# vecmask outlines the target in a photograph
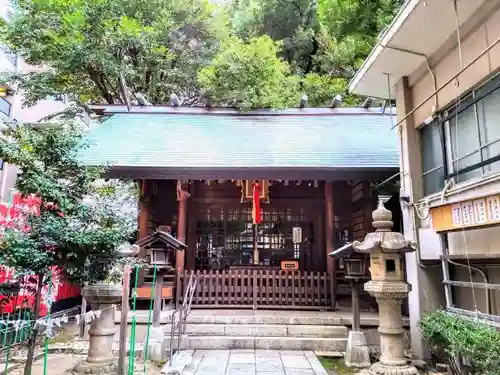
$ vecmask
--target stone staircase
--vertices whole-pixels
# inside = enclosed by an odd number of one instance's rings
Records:
[[[258,310],[207,310],[198,309],[192,310],[187,319],[186,330],[181,340],[181,349],[207,350],[214,349],[265,349],[288,350],[310,350],[331,355],[338,355],[344,352],[347,343],[348,331],[352,323],[352,315],[351,311],[321,312],[288,310],[284,311]],[[378,322],[378,314],[361,312],[361,325],[367,336],[368,345],[377,345],[379,338],[377,330]],[[147,329],[148,311],[137,311],[137,320],[136,337],[138,342],[145,342]],[[170,321],[171,311],[163,311],[161,315],[161,322],[165,335],[165,348],[170,348]],[[120,316],[118,311],[115,318],[116,328],[115,340],[118,341]],[[408,326],[408,319],[404,318],[404,324]],[[129,333],[130,338],[130,326],[131,319],[129,315]],[[177,341],[174,341],[174,348],[177,349]]]
[[[285,350],[309,350],[323,352],[344,352],[347,343],[348,329],[339,314],[326,312],[322,313],[290,311],[231,311],[217,310],[207,311],[193,310],[187,321],[185,334],[181,341],[181,349],[209,350],[214,349],[262,349]],[[170,345],[170,336],[166,336],[166,346]],[[170,332],[167,327],[166,332]]]

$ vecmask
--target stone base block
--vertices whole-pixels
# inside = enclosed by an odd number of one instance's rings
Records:
[[[98,375],[118,375],[118,368],[116,362],[98,363],[92,363],[84,361],[76,365],[72,370],[72,374],[77,375],[83,374]]]
[[[369,370],[369,375],[418,375],[419,373],[416,367],[411,365],[401,366],[390,366],[384,365],[378,362],[378,363],[373,364]]]
[[[165,330],[161,327],[152,327],[151,329],[150,336],[148,342],[148,357],[150,357],[145,360],[149,360],[159,362],[167,360],[167,349],[165,343]]]
[[[346,351],[345,358],[345,362],[348,367],[360,368],[368,368],[371,366],[369,350],[364,332],[356,331],[350,331],[349,334]]]

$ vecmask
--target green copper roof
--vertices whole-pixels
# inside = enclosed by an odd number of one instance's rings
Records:
[[[109,164],[114,167],[127,168],[258,168],[373,169],[393,169],[398,167],[399,161],[396,130],[391,130],[391,119],[389,115],[377,114],[287,115],[245,115],[197,114],[121,113],[114,115],[91,131],[88,136],[91,146],[81,154],[82,160],[89,165]]]

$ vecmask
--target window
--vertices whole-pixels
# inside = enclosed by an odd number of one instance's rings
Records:
[[[445,167],[444,163],[443,136],[442,125],[437,120],[426,126],[421,130],[422,148],[422,157],[423,179],[424,191],[426,195],[441,190],[444,186]]]
[[[7,116],[9,116],[11,112],[11,104],[7,99],[0,97],[0,113],[2,113]]]
[[[422,128],[420,132],[422,156],[424,194],[429,195],[442,189],[446,180],[453,179],[457,184],[489,173],[500,172],[500,76],[499,74],[481,87],[473,91],[461,100],[460,104],[440,114],[436,120]]]

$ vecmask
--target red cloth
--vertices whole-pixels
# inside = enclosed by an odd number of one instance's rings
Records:
[[[25,216],[25,212],[28,211],[35,215],[39,215],[40,211],[41,199],[33,194],[26,197],[22,197],[21,193],[17,192],[13,194],[12,204],[0,203],[0,238],[2,235],[2,228],[9,227],[17,227],[29,232],[29,226],[24,223]],[[29,276],[25,276],[18,296],[9,298],[0,294],[0,314],[5,313],[13,313],[16,309],[24,307],[34,308],[35,299],[32,291],[36,288],[36,282],[34,283]],[[55,302],[73,297],[77,297],[81,294],[81,290],[80,286],[72,284],[67,281],[56,267],[52,267],[52,281],[53,279],[52,293],[55,298]],[[14,276],[14,271],[5,267],[0,266],[0,283],[16,280]],[[45,316],[48,311],[46,302],[43,297],[40,304],[40,316]],[[46,203],[46,205],[51,205],[53,209],[58,210],[58,206],[53,203]],[[46,295],[49,287],[45,284],[43,294]],[[57,213],[62,216],[62,212]]]
[[[262,222],[261,218],[260,197],[260,190],[261,188],[259,183],[254,183],[253,186],[253,211],[252,209],[253,224],[258,224]]]

